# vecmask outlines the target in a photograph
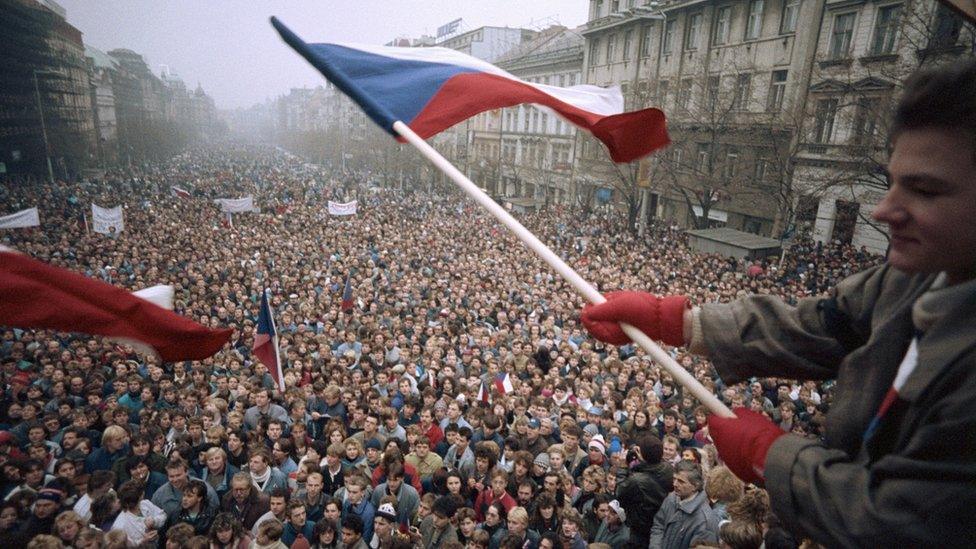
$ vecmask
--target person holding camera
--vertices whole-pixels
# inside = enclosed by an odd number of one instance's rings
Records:
[[[654,518],[665,499],[672,490],[673,480],[673,469],[669,463],[661,463],[663,450],[661,441],[654,434],[644,433],[635,439],[635,442],[627,452],[626,457],[628,472],[626,478],[619,482],[617,489],[617,500],[627,516],[626,525],[630,530],[630,537],[626,547],[643,549],[648,547]]]

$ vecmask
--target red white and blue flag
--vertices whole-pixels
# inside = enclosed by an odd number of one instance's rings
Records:
[[[277,332],[269,302],[267,289],[265,289],[262,296],[257,325],[257,329],[254,341],[253,352],[256,358],[268,368],[269,373],[281,390],[285,390],[279,353]]]
[[[396,137],[393,124],[400,120],[423,138],[428,138],[464,120],[484,111],[530,103],[550,108],[567,121],[591,133],[608,147],[612,159],[617,162],[632,162],[669,143],[664,113],[656,107],[625,113],[623,95],[618,87],[606,88],[590,85],[579,85],[565,88],[524,81],[486,62],[451,49],[439,47],[408,48],[330,43],[308,44],[273,17],[270,21],[285,41],[362,108],[373,121]]]
[[[490,393],[488,387],[484,381],[482,381],[479,387],[479,391],[477,397],[477,401],[487,405],[490,405],[492,401]]]
[[[351,284],[351,274],[347,275],[347,276],[342,296],[341,307],[341,311],[348,312],[352,311],[354,304],[353,292]]]
[[[185,199],[191,198],[191,194],[188,190],[181,188],[177,186],[172,186],[171,189],[173,196]]]
[[[495,387],[499,393],[503,395],[514,392],[514,388],[508,373],[501,373],[495,376],[494,383]]]

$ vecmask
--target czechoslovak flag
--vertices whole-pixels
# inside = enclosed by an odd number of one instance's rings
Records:
[[[495,386],[499,393],[504,395],[509,393],[514,392],[514,388],[508,373],[500,373],[495,377],[494,382]]]
[[[341,303],[341,310],[345,312],[349,312],[353,310],[354,303],[353,294],[351,283],[351,273],[347,277],[344,288]]]
[[[618,87],[604,88],[592,85],[579,85],[565,88],[524,81],[486,62],[451,49],[439,47],[404,48],[353,44],[324,43],[308,44],[272,16],[271,23],[286,42],[362,108],[373,121],[395,136],[393,124],[400,120],[423,138],[428,138],[468,118],[485,111],[527,103],[531,103],[550,108],[567,121],[591,133],[608,147],[612,159],[616,162],[632,162],[669,143],[664,113],[655,107],[625,113],[623,95]]]
[[[0,325],[28,329],[46,329],[106,336],[143,344],[159,355],[163,361],[202,360],[217,353],[231,337],[232,329],[213,330],[125,290],[71,271],[50,265],[0,246]],[[143,295],[159,294],[158,287]]]
[[[263,291],[254,341],[253,352],[256,358],[268,368],[269,373],[281,390],[285,390],[279,354],[277,332],[268,298],[269,289]]]

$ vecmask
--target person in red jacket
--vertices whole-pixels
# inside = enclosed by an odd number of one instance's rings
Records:
[[[490,489],[481,491],[475,502],[475,510],[478,522],[484,522],[486,512],[489,506],[496,501],[502,504],[506,512],[517,506],[515,499],[507,492],[508,473],[499,468],[495,468],[490,476]]]

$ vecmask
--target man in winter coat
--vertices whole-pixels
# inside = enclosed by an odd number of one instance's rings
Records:
[[[661,442],[654,434],[647,433],[640,436],[631,450],[635,459],[628,476],[618,484],[617,500],[626,514],[626,525],[630,531],[630,541],[626,547],[644,549],[648,546],[653,519],[665,498],[672,489],[672,465],[661,462],[663,451]]]
[[[692,461],[681,461],[675,466],[674,479],[674,490],[664,501],[654,517],[649,549],[688,549],[693,542],[718,542],[718,520],[708,503],[707,497],[703,490],[704,481],[700,467]]]
[[[618,345],[628,341],[616,322],[632,323],[651,337],[710,357],[727,386],[755,376],[837,380],[822,441],[787,434],[767,419],[747,409],[735,409],[736,419],[711,417],[707,426],[723,460],[742,480],[765,483],[774,513],[789,529],[828,546],[976,546],[976,523],[971,516],[976,500],[976,447],[970,434],[976,433],[976,182],[976,60],[969,58],[918,72],[907,81],[893,117],[889,138],[893,146],[887,169],[890,189],[871,215],[889,228],[891,239],[886,263],[843,280],[828,297],[808,297],[792,307],[771,296],[751,296],[726,304],[706,304],[692,310],[685,296],[658,297],[638,291],[609,294],[607,303],[586,307],[581,318],[592,334],[604,341]]]

